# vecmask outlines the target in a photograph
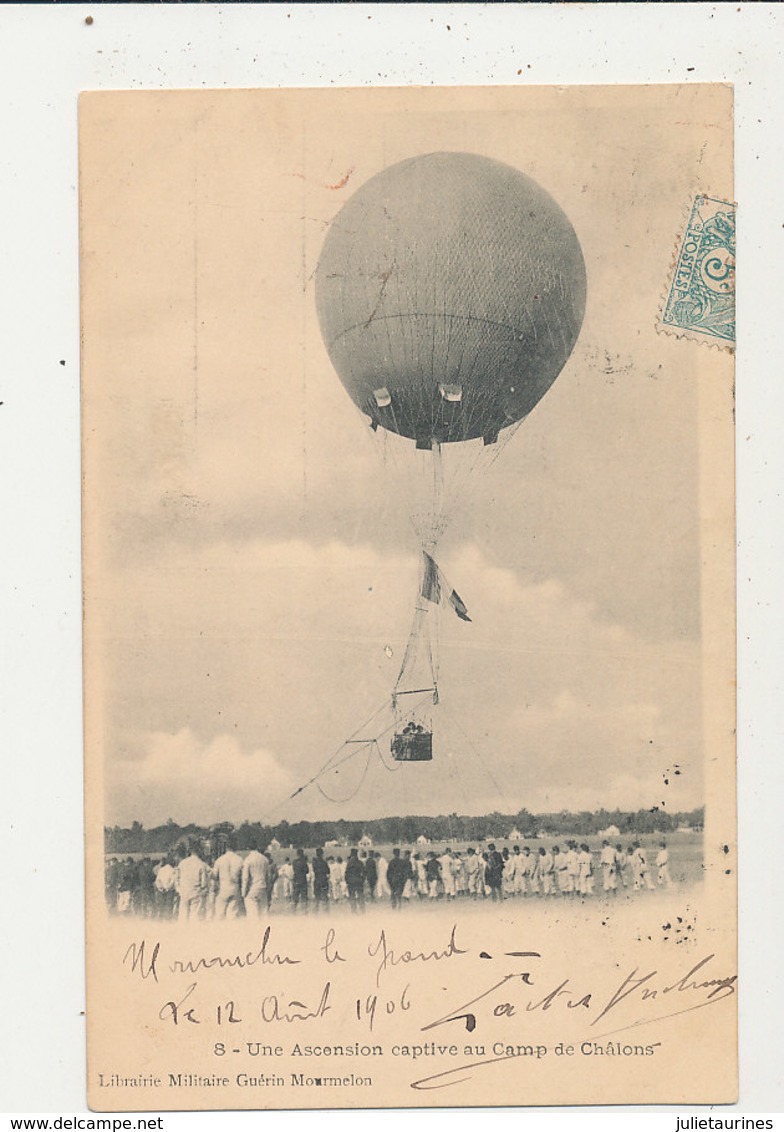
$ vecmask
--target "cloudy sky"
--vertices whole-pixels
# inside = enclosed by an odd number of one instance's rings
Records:
[[[402,102],[389,92],[260,92],[100,94],[82,105],[88,719],[104,771],[107,823],[375,816],[386,813],[698,805],[702,795],[698,379],[710,350],[657,333],[655,319],[679,229],[695,187],[729,195],[727,95],[694,87],[615,91],[409,92]],[[582,244],[588,272],[588,304],[581,338],[563,374],[493,463],[455,494],[437,559],[471,611],[472,623],[441,614],[441,705],[434,716],[436,757],[430,765],[389,771],[377,758],[353,760],[327,789],[353,801],[333,805],[314,788],[286,801],[390,695],[407,637],[419,573],[418,546],[407,516],[416,494],[416,455],[373,436],[339,383],[322,344],[315,314],[313,273],[327,226],[356,186],[395,160],[436,149],[462,149],[494,156],[539,179],[570,216]]]

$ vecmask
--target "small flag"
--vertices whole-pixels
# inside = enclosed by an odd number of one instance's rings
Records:
[[[421,596],[427,600],[437,604],[441,601],[441,584],[440,571],[435,561],[428,553],[423,551],[424,559],[424,573],[421,591]]]
[[[448,599],[449,603],[453,608],[460,619],[471,623],[471,619],[468,613],[467,608],[462,600],[455,590],[452,590]]]
[[[461,620],[471,622],[466,605],[455,590],[451,589],[443,573],[433,558],[427,552],[423,551],[424,561],[424,570],[421,591],[421,597],[435,604],[441,603],[444,593],[449,592],[447,602],[454,610],[456,614]]]

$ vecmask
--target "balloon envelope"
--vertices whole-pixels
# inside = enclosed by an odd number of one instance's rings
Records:
[[[473,154],[455,152],[421,155],[387,168],[358,189],[331,223],[316,272],[316,301],[321,330],[331,360],[348,393],[373,424],[415,440],[420,447],[484,437],[487,443],[496,440],[499,430],[526,417],[555,380],[571,354],[583,320],[586,289],[585,267],[579,242],[568,217],[548,193],[533,180],[505,164]]]

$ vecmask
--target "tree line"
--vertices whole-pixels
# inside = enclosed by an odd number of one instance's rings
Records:
[[[341,845],[356,845],[362,837],[369,836],[375,845],[386,844],[414,845],[421,835],[433,842],[479,842],[489,839],[506,840],[516,831],[523,838],[533,839],[550,836],[595,836],[605,829],[616,827],[620,835],[668,834],[682,826],[702,830],[705,808],[671,813],[655,807],[636,811],[606,810],[533,814],[523,808],[516,814],[489,813],[482,815],[397,816],[364,820],[282,821],[272,825],[246,821],[238,825],[228,822],[217,823],[209,827],[196,824],[181,825],[170,819],[164,824],[147,829],[137,820],[128,827],[105,827],[105,849],[107,853],[165,854],[183,840],[218,834],[231,835],[237,850],[264,848],[274,840],[283,848],[311,848],[331,841]]]

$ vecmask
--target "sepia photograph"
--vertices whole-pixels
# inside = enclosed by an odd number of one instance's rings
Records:
[[[736,1089],[733,396],[736,288],[731,86],[670,86],[91,92],[80,97],[83,498],[88,907],[89,1093],[92,1108],[269,1108],[449,1104],[728,1102]]]

